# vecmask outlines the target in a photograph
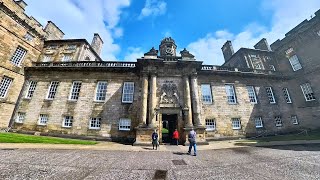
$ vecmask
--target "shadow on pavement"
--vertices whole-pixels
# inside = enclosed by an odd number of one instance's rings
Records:
[[[188,153],[182,152],[173,152],[173,154],[178,155],[188,155]]]
[[[285,150],[302,151],[320,151],[320,144],[303,144],[299,145],[280,145],[261,147],[264,148],[274,149],[281,150]]]

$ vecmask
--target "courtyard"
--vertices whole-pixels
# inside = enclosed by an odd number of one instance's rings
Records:
[[[142,147],[143,151],[119,151],[85,150],[31,149],[5,148],[0,147],[0,179],[279,179],[283,180],[290,179],[306,179],[311,180],[320,178],[320,144],[310,144],[308,145],[296,145],[261,147],[241,147],[210,150],[199,150],[197,157],[186,155],[187,147],[181,146],[162,146],[160,151],[153,150],[149,147]],[[123,146],[129,149],[133,146]]]

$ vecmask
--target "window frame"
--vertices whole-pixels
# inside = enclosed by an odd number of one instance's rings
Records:
[[[122,93],[122,97],[121,99],[122,103],[133,103],[134,99],[134,93],[135,89],[134,89],[135,87],[134,82],[128,81],[123,83]],[[128,84],[132,84],[133,88],[132,89],[132,94],[131,92],[129,93],[125,93],[126,89],[126,85],[130,85]],[[133,99],[131,100],[125,101],[124,98],[125,100],[125,95],[130,95],[130,99]]]
[[[101,124],[102,118],[100,117],[91,117],[89,120],[89,129],[96,130],[100,130],[101,128]],[[95,123],[92,123],[93,122]],[[93,125],[95,126],[92,126]]]
[[[15,123],[23,124],[25,119],[26,113],[24,112],[18,112],[16,118],[15,119]]]
[[[205,119],[205,123],[206,131],[215,131],[216,129],[216,121],[213,117],[212,119]]]
[[[27,50],[24,48],[20,46],[18,46],[15,51],[11,58],[10,57],[10,61],[13,65],[17,66],[20,66],[22,63],[27,53]]]
[[[258,103],[256,94],[255,89],[255,87],[251,85],[248,85],[246,86],[247,90],[250,103],[255,104],[257,104]],[[249,93],[249,86],[251,89],[250,90],[253,92],[250,92]],[[250,101],[253,99],[254,99],[254,102]],[[251,97],[250,94],[250,93],[251,93]]]
[[[235,89],[234,84],[225,84],[225,87],[227,99],[228,104],[233,104],[231,105],[236,104],[237,104],[237,100],[236,93]],[[234,98],[234,102],[232,102],[230,101],[230,97],[233,97]],[[232,90],[233,95],[229,94],[230,93],[232,92],[227,90]],[[226,88],[228,87],[231,87],[231,89]]]
[[[255,124],[256,129],[261,128],[263,128],[263,121],[261,116],[256,117],[254,118]]]
[[[289,57],[289,62],[293,70],[293,71],[297,71],[303,68],[302,67],[302,66],[299,59],[297,55],[296,54]],[[292,63],[296,62],[295,63],[295,64]],[[298,64],[298,68],[297,66]]]
[[[131,129],[131,119],[127,118],[120,118],[118,124],[118,130],[121,131],[130,131]]]
[[[105,102],[107,97],[107,92],[108,82],[106,81],[98,81],[96,87],[94,101],[97,102]],[[104,92],[97,92],[99,91],[99,84],[101,83],[105,83],[105,89],[101,89],[103,90],[102,91],[104,90]],[[102,100],[98,100],[97,97],[98,99],[98,94],[102,94],[104,95],[104,99]]]
[[[7,77],[8,76],[3,76],[0,82],[0,98],[2,98],[2,99],[7,97],[9,90],[13,82],[13,78]],[[4,92],[3,95],[2,97],[2,92]]]
[[[273,88],[270,86],[266,87],[265,86],[267,97],[268,97],[269,103],[270,104],[276,104],[276,100],[273,92]],[[270,101],[271,99],[269,98],[272,98],[273,101]],[[270,92],[267,91],[270,90]]]
[[[82,81],[73,81],[72,84],[69,95],[68,100],[71,101],[78,101],[79,97],[80,97],[80,93],[82,85]],[[77,86],[77,87],[75,86],[76,84]],[[78,90],[78,91],[75,90],[79,89]]]
[[[292,102],[289,91],[288,92],[288,88],[285,87],[282,89],[283,93],[283,94],[287,104],[292,104]]]
[[[311,101],[315,101],[316,99],[314,95],[314,93],[312,89],[311,84],[307,82],[308,83],[300,84],[300,86],[302,91],[305,99],[307,102]],[[308,91],[308,95],[307,92],[303,91],[305,90]],[[311,97],[311,99],[308,98]]]
[[[64,116],[63,118],[62,127],[67,128],[71,128],[73,125],[73,116]]]
[[[53,100],[55,98],[60,82],[58,81],[51,81],[50,83],[46,97],[47,100]],[[50,95],[54,96],[49,98],[50,93],[53,93]],[[54,91],[51,91],[52,88]]]
[[[61,60],[61,62],[71,62],[73,57],[71,54],[63,54],[63,56]],[[66,58],[66,57],[68,57],[67,61]]]
[[[49,118],[48,114],[40,114],[39,117],[38,121],[38,125],[42,126],[46,126],[48,122]],[[43,121],[45,118],[46,121],[45,122]]]
[[[282,127],[283,126],[283,122],[282,121],[281,116],[276,116],[274,117],[275,121],[275,126],[278,127]],[[280,122],[280,123],[279,124],[279,122]]]
[[[293,125],[298,125],[299,123],[297,116],[298,115],[292,115],[291,117],[291,121]]]
[[[37,84],[37,82],[35,81],[29,81],[29,85],[25,98],[27,99],[31,99],[32,98],[36,88]]]
[[[272,71],[276,71],[275,66],[273,65],[269,65],[270,70]]]
[[[202,103],[205,104],[212,104],[213,102],[213,98],[212,94],[211,85],[209,84],[201,84],[201,93]],[[209,88],[208,91],[209,89],[209,94],[204,94],[204,90],[207,90],[205,89],[204,88],[204,87],[208,87]],[[206,98],[203,97],[206,96]]]
[[[241,119],[239,118],[231,118],[232,124],[232,129],[235,130],[240,130],[241,128]],[[239,123],[234,123],[237,121]],[[237,126],[234,125],[239,125],[239,127]]]

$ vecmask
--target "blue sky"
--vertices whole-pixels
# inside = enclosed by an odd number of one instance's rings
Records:
[[[235,51],[242,47],[251,47],[263,37],[267,38],[269,44],[280,38],[283,38],[285,33],[305,19],[309,19],[312,14],[320,8],[320,0],[314,0],[202,0],[89,0],[48,0],[44,1],[34,0],[25,0],[28,5],[26,9],[28,15],[35,16],[44,26],[49,19],[61,28],[65,34],[65,38],[84,38],[91,42],[94,33],[99,33],[104,41],[104,47],[101,55],[104,60],[119,60],[134,61],[139,58],[153,46],[157,49],[161,40],[167,36],[171,36],[176,42],[179,51],[186,48],[195,55],[197,60],[204,61],[204,64],[210,64],[221,65],[224,61],[221,48],[225,41],[230,40],[232,41]]]

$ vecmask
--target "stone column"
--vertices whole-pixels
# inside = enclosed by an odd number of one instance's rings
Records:
[[[189,109],[185,111],[186,115],[185,113],[186,118],[185,121],[186,119],[185,125],[186,127],[190,127],[194,126],[192,124],[192,115],[191,104],[190,91],[189,78],[187,75],[183,77],[184,85],[185,83],[184,96],[184,100],[185,108],[187,108]]]
[[[201,126],[200,119],[200,105],[198,89],[198,84],[197,77],[196,75],[192,75],[191,78],[191,82],[192,98],[193,115],[195,126]]]
[[[147,74],[143,74],[142,77],[142,101],[141,114],[141,118],[139,124],[140,127],[144,126],[145,124],[146,126],[147,112],[147,107],[148,91],[148,76]]]
[[[155,126],[156,116],[155,107],[156,109],[156,93],[157,89],[156,82],[156,75],[154,74],[152,74],[150,80],[150,89],[151,93],[150,91],[149,106],[149,127],[153,128]]]

